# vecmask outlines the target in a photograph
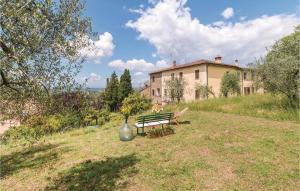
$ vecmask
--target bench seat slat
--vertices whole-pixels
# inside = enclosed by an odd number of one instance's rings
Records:
[[[157,122],[144,123],[144,127],[151,126],[155,126],[163,124],[168,124],[169,122],[169,120],[165,120]],[[137,123],[134,125],[138,128],[142,128],[143,126],[143,124],[141,123]]]

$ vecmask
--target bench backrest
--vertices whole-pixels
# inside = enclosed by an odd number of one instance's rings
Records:
[[[169,112],[165,113],[160,113],[147,115],[141,116],[139,116],[137,120],[138,122],[138,124],[142,124],[152,122],[156,122],[166,120],[170,121],[173,115],[173,113],[172,112]]]

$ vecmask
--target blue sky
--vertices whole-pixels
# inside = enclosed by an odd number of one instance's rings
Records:
[[[249,1],[243,0],[228,1],[214,0],[207,1],[191,0],[166,0],[162,1],[154,0],[86,0],[86,16],[92,17],[92,30],[101,36],[91,37],[91,41],[95,45],[83,51],[87,54],[87,60],[83,65],[82,71],[79,75],[80,79],[88,79],[88,86],[99,88],[105,86],[105,80],[114,70],[120,76],[125,68],[130,68],[134,86],[141,86],[148,78],[148,72],[168,65],[172,60],[176,60],[179,64],[199,59],[213,59],[216,54],[222,55],[224,62],[231,63],[235,59],[239,59],[242,66],[265,54],[265,49],[273,44],[275,40],[292,32],[295,25],[299,23],[299,6],[297,0],[266,0],[262,1],[256,0]]]

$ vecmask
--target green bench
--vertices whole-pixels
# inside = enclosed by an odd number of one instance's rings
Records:
[[[172,112],[168,112],[166,113],[160,113],[147,115],[139,116],[135,125],[137,129],[137,134],[140,135],[144,135],[144,127],[155,126],[161,125],[163,127],[164,124],[170,124],[171,120],[173,116],[173,114]],[[141,132],[139,132],[139,129],[141,129]]]

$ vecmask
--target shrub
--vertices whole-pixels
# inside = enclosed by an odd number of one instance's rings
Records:
[[[122,103],[123,106],[124,104],[125,108],[127,104],[129,106],[133,109],[131,109],[131,114],[136,114],[138,113],[149,109],[151,105],[151,100],[143,96],[142,96],[138,93],[132,93],[134,94],[130,94],[127,98],[126,97]]]
[[[11,128],[7,131],[1,136],[1,140],[5,143],[5,142],[9,142],[11,140],[22,140],[31,142],[35,141],[39,139],[43,136],[49,134],[66,130],[66,129],[75,128],[80,126],[80,120],[81,120],[79,116],[73,113],[67,113],[63,114],[58,114],[46,116],[33,116],[29,118],[20,126]]]
[[[23,142],[29,142],[31,143],[39,139],[42,135],[36,131],[36,129],[28,127],[28,126],[21,125],[19,126],[12,127],[1,136],[1,142],[3,143],[7,143],[11,141],[17,140]]]
[[[240,92],[239,77],[239,73],[229,72],[228,72],[223,75],[221,83],[221,92],[224,97],[228,97],[228,95],[231,95],[237,93],[239,96]]]
[[[203,85],[199,84],[196,85],[196,90],[198,90],[200,95],[202,99],[207,98],[209,98],[210,95],[212,95],[214,99],[216,97],[214,92],[212,88],[212,86]]]
[[[300,24],[295,29],[293,33],[281,39],[274,44],[268,52],[265,58],[259,59],[255,65],[254,63],[254,68],[257,72],[258,76],[256,79],[256,84],[263,87],[266,91],[279,94],[277,93],[283,94],[288,97],[291,104],[297,103],[295,106],[299,104],[297,102],[299,98],[299,87],[300,79],[299,72],[300,62],[299,64],[300,56],[300,49],[299,45],[300,37]]]
[[[94,109],[89,109],[84,118],[84,124],[86,125],[97,124],[102,125],[108,121],[110,120],[109,114],[110,114],[109,110],[107,109],[96,110]],[[94,122],[96,123],[93,123]]]

